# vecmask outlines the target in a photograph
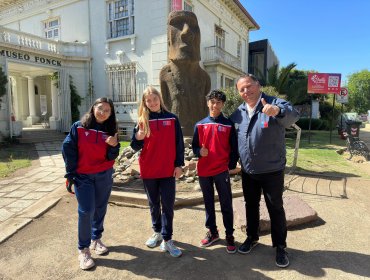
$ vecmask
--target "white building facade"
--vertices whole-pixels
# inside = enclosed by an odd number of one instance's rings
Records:
[[[248,71],[248,55],[249,31],[259,29],[258,25],[237,0],[61,0],[20,0],[16,1],[0,0],[0,66],[8,79],[7,94],[0,97],[0,133],[6,136],[20,136],[23,127],[29,127],[39,122],[43,118],[47,118],[51,130],[68,131],[72,121],[70,109],[70,86],[71,80],[83,101],[79,109],[81,115],[88,110],[94,100],[99,97],[108,96],[114,101],[117,118],[122,135],[130,134],[137,117],[137,106],[144,88],[149,84],[159,88],[159,73],[162,67],[168,63],[167,32],[167,17],[170,11],[176,9],[192,10],[197,16],[201,33],[201,64],[211,77],[211,88],[223,88],[235,85],[235,78]]]

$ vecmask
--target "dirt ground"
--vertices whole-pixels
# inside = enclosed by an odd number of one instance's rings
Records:
[[[286,269],[278,269],[274,263],[275,252],[271,247],[270,234],[262,235],[258,246],[248,255],[227,254],[223,239],[216,245],[206,249],[198,248],[199,241],[205,235],[204,220],[204,209],[201,205],[176,210],[174,222],[174,240],[183,250],[184,255],[180,259],[173,258],[167,253],[160,252],[158,248],[152,249],[147,248],[144,243],[151,233],[149,211],[148,207],[122,207],[111,204],[108,209],[103,240],[110,247],[110,254],[95,258],[97,267],[90,271],[81,271],[78,266],[76,245],[77,223],[76,201],[72,195],[64,195],[58,205],[12,237],[0,246],[0,279],[219,279],[305,279],[314,278],[337,279],[370,279],[370,180],[350,179],[347,186],[348,199],[342,199],[337,197],[317,194],[293,193],[301,197],[314,209],[318,212],[319,221],[288,231],[288,249],[291,265]],[[239,244],[244,241],[245,236],[240,229],[235,229],[235,237]],[[221,236],[224,237],[219,208],[217,214]]]
[[[73,196],[66,193],[55,207],[0,245],[0,279],[120,279],[309,279],[313,278],[328,279],[370,279],[370,181],[359,178],[349,178],[347,182],[348,199],[340,198],[341,187],[340,182],[327,186],[322,186],[322,180],[297,178],[286,195],[298,195],[318,213],[319,219],[312,223],[289,230],[287,239],[289,256],[291,264],[287,269],[280,269],[274,265],[275,250],[271,248],[271,239],[268,233],[261,234],[260,243],[249,255],[227,254],[224,240],[209,248],[203,249],[198,247],[199,241],[205,235],[204,221],[205,217],[203,205],[177,209],[175,213],[173,238],[178,246],[183,249],[183,256],[177,259],[159,251],[159,248],[149,249],[143,244],[151,234],[150,216],[148,207],[131,207],[109,204],[103,240],[110,249],[110,254],[103,256],[95,257],[97,267],[90,271],[80,271],[77,259],[77,204]],[[244,241],[246,235],[237,227],[234,235],[238,244]],[[369,163],[351,163],[370,175]],[[221,213],[217,204],[217,219],[222,238],[224,238]],[[178,193],[194,192],[192,187],[178,185]],[[299,185],[304,181],[304,188]],[[239,187],[234,182],[234,189]],[[366,129],[370,131],[370,124]],[[138,190],[136,186],[132,191]]]

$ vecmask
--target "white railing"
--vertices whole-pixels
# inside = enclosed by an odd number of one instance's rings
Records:
[[[33,50],[38,50],[48,52],[52,54],[56,54],[68,56],[88,57],[90,55],[89,48],[88,44],[82,43],[70,43],[59,41],[50,40],[48,39],[31,34],[18,31],[10,29],[0,26],[0,43],[4,42],[5,43],[26,48]]]
[[[221,62],[231,66],[239,70],[243,70],[241,68],[241,60],[222,49],[216,46],[212,46],[210,47],[206,47],[205,50],[205,57],[203,61],[204,63],[213,62]]]

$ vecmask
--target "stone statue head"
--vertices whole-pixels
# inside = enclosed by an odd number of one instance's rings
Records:
[[[179,61],[200,61],[200,31],[196,15],[192,12],[188,11],[174,11],[169,14],[168,21],[168,35],[169,55],[169,59],[174,62]]]

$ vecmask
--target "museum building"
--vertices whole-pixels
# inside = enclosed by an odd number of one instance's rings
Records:
[[[129,137],[137,118],[137,106],[146,85],[152,85],[159,89],[159,72],[168,62],[167,21],[168,14],[173,10],[192,10],[197,16],[201,34],[201,65],[211,77],[211,88],[224,88],[235,86],[236,77],[248,72],[249,31],[258,30],[259,26],[238,0],[57,0],[0,0],[0,67],[8,79],[6,95],[0,96],[0,133],[4,137],[22,136],[22,129],[42,123],[46,129],[68,132],[72,121],[70,105],[71,101],[71,87],[83,99],[79,108],[80,114],[86,112],[96,98],[106,96],[113,99],[121,135]]]

